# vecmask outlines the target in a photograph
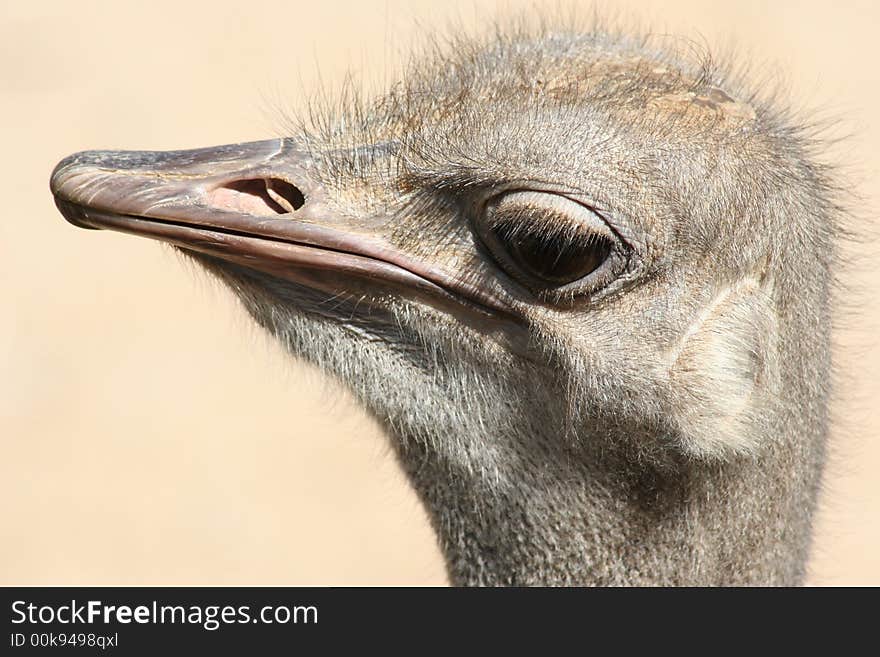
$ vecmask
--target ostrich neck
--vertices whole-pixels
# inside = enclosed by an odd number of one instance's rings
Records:
[[[399,450],[400,460],[429,512],[454,585],[792,585],[801,584],[810,540],[811,519],[821,459],[808,450],[777,447],[758,457],[713,464],[685,462],[673,468],[637,466],[621,457],[596,454],[578,463],[567,460],[565,467],[545,467],[539,476],[533,471],[520,472],[514,486],[497,486],[486,481],[478,474],[458,471],[422,444],[412,440]]]

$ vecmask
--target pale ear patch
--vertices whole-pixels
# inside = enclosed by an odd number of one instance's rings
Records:
[[[697,457],[719,458],[756,452],[765,433],[763,421],[778,397],[777,324],[770,282],[749,277],[721,291],[693,322],[672,355],[669,373],[672,386],[673,418],[685,451]]]

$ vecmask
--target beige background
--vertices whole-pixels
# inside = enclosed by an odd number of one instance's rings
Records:
[[[5,310],[0,329],[0,583],[157,583],[443,584],[445,573],[423,512],[398,472],[378,430],[333,384],[289,361],[251,325],[228,293],[159,244],[126,236],[76,230],[57,214],[46,185],[51,168],[64,155],[87,148],[170,149],[265,138],[276,135],[275,106],[300,106],[304,90],[315,90],[320,80],[332,88],[350,67],[377,85],[397,68],[419,24],[429,27],[457,14],[467,21],[510,11],[526,3],[233,1],[69,2],[4,2],[0,3],[0,176],[4,204],[0,224],[0,290]],[[782,71],[797,105],[843,118],[842,131],[852,134],[836,151],[861,195],[859,211],[869,219],[877,217],[880,156],[879,4],[871,2],[718,2],[667,0],[660,2],[608,2],[604,4],[661,32],[686,34],[708,43],[736,43],[762,71]],[[880,405],[875,404],[880,357],[876,339],[879,272],[868,265],[849,278],[864,301],[855,316],[856,327],[842,333],[841,419],[825,491],[810,582],[818,584],[880,583]]]

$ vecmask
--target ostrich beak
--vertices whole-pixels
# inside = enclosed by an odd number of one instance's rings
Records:
[[[340,289],[340,281],[360,280],[405,289],[409,294],[453,301],[481,310],[484,315],[510,312],[510,301],[501,287],[492,290],[493,282],[481,286],[422,258],[411,256],[388,240],[393,223],[386,217],[350,218],[330,209],[325,202],[325,189],[319,184],[313,159],[292,139],[273,140],[171,152],[90,151],[74,154],[61,161],[52,173],[50,186],[59,210],[70,223],[85,228],[114,230],[157,239],[179,247],[315,287]]]

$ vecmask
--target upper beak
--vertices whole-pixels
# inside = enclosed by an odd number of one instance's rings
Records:
[[[338,284],[338,279],[365,278],[408,290],[412,294],[478,307],[484,314],[510,313],[511,301],[500,287],[464,285],[462,277],[408,255],[389,241],[390,219],[381,217],[358,219],[343,216],[329,208],[311,156],[290,139],[272,140],[183,151],[157,152],[95,151],[77,153],[61,161],[53,171],[50,185],[58,207],[67,220],[80,227],[110,229],[146,236],[280,277],[325,287],[329,276]]]

